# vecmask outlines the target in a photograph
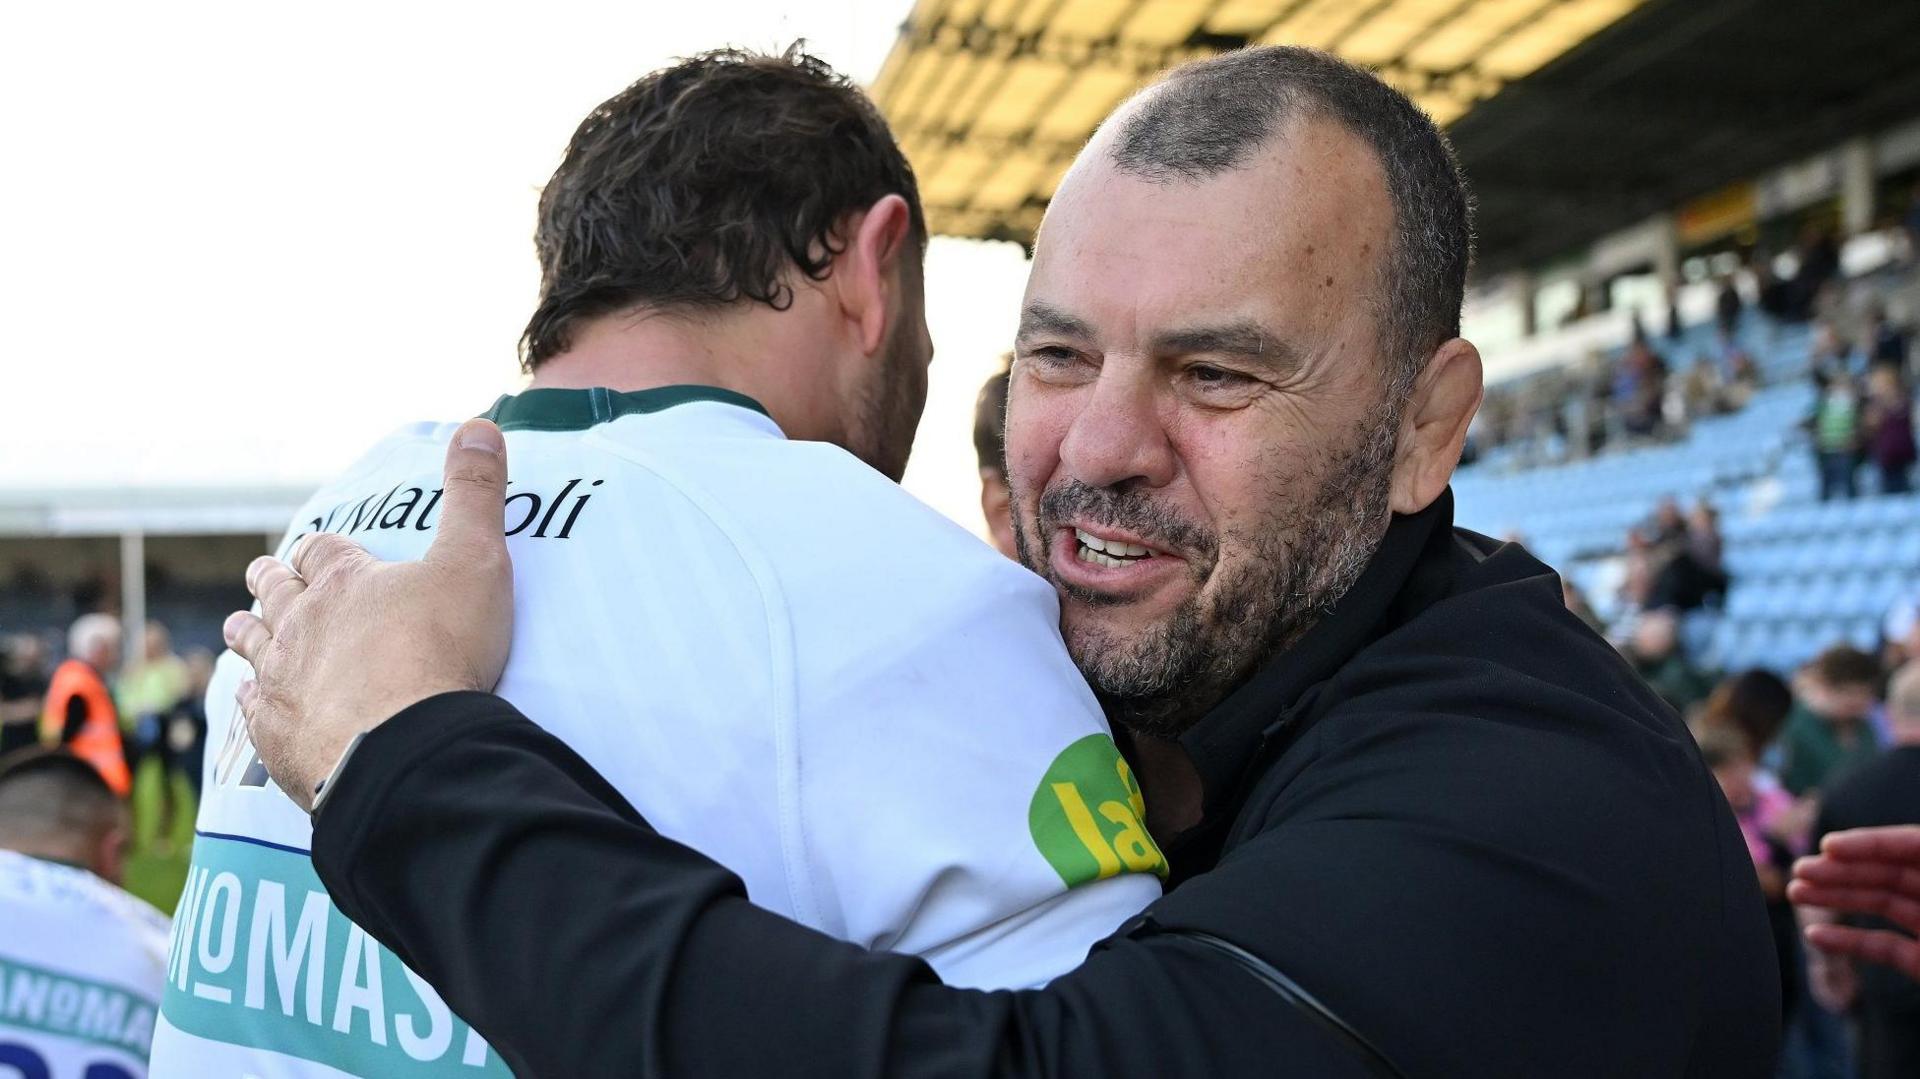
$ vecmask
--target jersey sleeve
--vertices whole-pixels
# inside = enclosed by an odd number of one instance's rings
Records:
[[[823,919],[836,934],[872,948],[909,952],[926,958],[948,984],[996,988],[1036,987],[1080,964],[1090,947],[1159,896],[1166,863],[1146,831],[1140,791],[1108,732],[1101,712],[1059,639],[1055,599],[1045,584],[994,555],[873,633],[848,624],[835,634],[815,625],[795,642],[802,650],[798,734],[802,824]]]

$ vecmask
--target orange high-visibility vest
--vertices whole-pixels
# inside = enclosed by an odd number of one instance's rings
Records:
[[[64,731],[70,701],[77,696],[86,703],[87,720],[66,747],[76,756],[92,765],[112,789],[124,799],[131,793],[131,778],[126,762],[116,709],[107,687],[91,666],[77,659],[69,659],[57,667],[52,677],[41,720],[42,740],[51,744],[59,742]]]

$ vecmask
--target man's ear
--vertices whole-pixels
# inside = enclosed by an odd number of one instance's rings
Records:
[[[91,856],[90,869],[101,878],[117,885],[121,884],[124,879],[126,856],[131,844],[130,821],[121,813],[119,821],[98,834]]]
[[[847,221],[847,246],[836,259],[833,273],[842,310],[852,325],[861,350],[869,354],[879,351],[886,340],[889,321],[893,314],[903,260],[911,257],[911,211],[904,197],[891,193]]]
[[[1403,413],[1389,501],[1394,512],[1409,515],[1425,509],[1444,491],[1459,461],[1469,425],[1483,398],[1482,361],[1474,344],[1455,337],[1442,344],[1426,363]]]

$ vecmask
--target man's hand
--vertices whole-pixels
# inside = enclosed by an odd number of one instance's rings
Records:
[[[1819,855],[1797,861],[1787,897],[1802,910],[1808,942],[1832,958],[1844,957],[1889,965],[1920,982],[1920,941],[1896,931],[1864,929],[1838,924],[1818,911],[1880,916],[1913,934],[1920,934],[1920,825],[1856,829],[1826,835]]]
[[[503,436],[494,424],[478,419],[461,426],[448,448],[437,537],[421,562],[383,563],[340,534],[312,533],[299,539],[285,563],[263,555],[247,569],[247,588],[260,601],[261,615],[237,611],[224,624],[226,642],[255,668],[255,680],[241,684],[239,699],[255,749],[279,787],[305,810],[353,738],[420,700],[450,690],[492,690],[504,667],[511,635],[513,574],[502,531],[507,467]]]

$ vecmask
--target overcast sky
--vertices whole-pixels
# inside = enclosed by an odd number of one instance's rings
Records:
[[[7,5],[0,23],[0,488],[318,482],[400,422],[472,415],[518,383],[514,345],[538,288],[530,238],[536,198],[578,120],[593,106],[671,57],[731,43],[772,49],[804,36],[820,56],[865,82],[877,72],[911,0],[445,3],[346,0],[330,4],[83,2]],[[978,496],[968,432],[973,393],[1010,342],[1026,264],[1013,246],[937,240],[929,257],[929,316],[939,353],[907,487],[973,528]]]

